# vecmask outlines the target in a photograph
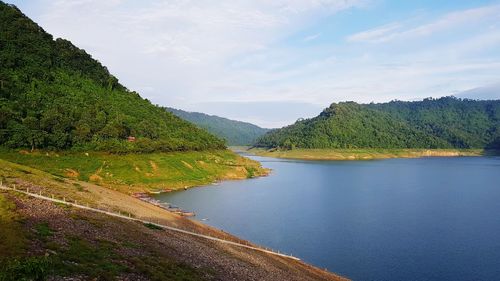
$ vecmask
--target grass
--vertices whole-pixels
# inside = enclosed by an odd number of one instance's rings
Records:
[[[90,280],[115,280],[120,274],[134,272],[148,276],[150,280],[164,280],[181,281],[202,280],[201,271],[186,265],[182,263],[176,262],[158,253],[150,252],[147,256],[133,257],[126,257],[119,254],[120,247],[135,248],[139,247],[138,245],[128,241],[118,242],[117,243],[103,240],[92,241],[88,241],[79,237],[68,237],[69,242],[67,247],[58,247],[56,250],[59,254],[51,257],[49,271],[52,275],[61,276],[73,276],[84,275]]]
[[[367,160],[374,159],[397,158],[410,158],[434,156],[477,156],[484,155],[485,152],[481,149],[304,149],[282,150],[272,149],[274,150],[269,150],[258,148],[249,149],[249,152],[261,156],[295,159],[310,160]]]
[[[149,257],[142,257],[140,258],[136,258],[132,261],[135,267],[139,272],[143,272],[149,276],[151,280],[158,281],[168,280],[179,281],[189,281],[202,280],[204,279],[200,273],[192,268],[184,264],[176,262],[166,259],[157,259]]]
[[[21,224],[17,222],[19,218],[15,211],[15,207],[13,203],[6,199],[4,195],[0,193],[0,281],[29,280],[45,280],[50,276],[84,276],[90,280],[114,280],[122,274],[133,272],[148,276],[150,280],[169,280],[178,281],[203,280],[202,271],[157,254],[150,252],[145,256],[137,257],[125,257],[119,254],[119,249],[124,247],[131,248],[140,248],[139,244],[128,241],[124,237],[122,242],[112,242],[104,240],[96,240],[90,241],[83,238],[74,236],[66,237],[67,243],[61,244],[60,240],[54,240],[54,232],[46,221],[34,225],[35,236],[27,236]],[[28,238],[40,241],[44,248],[58,254],[47,256],[29,256],[25,246]],[[145,225],[153,229],[162,229],[152,225]],[[121,239],[121,234],[117,233],[117,237]]]
[[[21,224],[17,222],[19,218],[15,211],[14,204],[6,199],[1,193],[0,196],[0,281],[15,280],[44,280],[48,275],[59,274],[65,275],[78,274],[84,274],[103,280],[112,280],[119,272],[125,270],[124,266],[117,264],[113,261],[116,257],[111,250],[115,247],[110,243],[102,242],[97,245],[93,246],[89,243],[78,238],[71,238],[68,249],[63,250],[56,246],[52,242],[52,248],[57,248],[59,255],[50,257],[26,257],[26,236]],[[53,232],[46,221],[35,225],[36,236],[32,238],[42,241],[48,242],[48,238],[53,237]]]
[[[47,244],[47,248],[52,248],[56,249],[61,253],[56,257],[47,258],[45,257],[31,257],[27,256],[27,242],[28,235],[20,222],[20,218],[15,209],[15,204],[7,199],[2,193],[0,195],[0,281],[15,280],[44,280],[48,275],[57,274],[71,274],[75,273],[90,274],[94,277],[104,278],[104,280],[111,280],[119,271],[125,269],[112,262],[114,256],[112,250],[114,245],[104,242],[94,246],[78,238],[70,238],[69,249],[62,250],[48,240],[53,236],[53,231],[47,222],[42,222],[34,225],[35,235],[29,239],[37,240]]]
[[[82,192],[86,191],[85,190],[83,186],[81,184],[77,183],[73,183],[73,185],[77,190],[77,191]]]
[[[117,250],[122,246],[127,247],[131,245],[136,248],[138,246],[130,242],[124,242],[123,245],[104,240],[91,242],[78,237],[68,237],[68,247],[56,246],[57,255],[51,256],[47,263],[49,265],[44,269],[47,274],[58,276],[84,276],[90,280],[115,280],[120,274],[134,272],[143,274],[149,277],[150,280],[167,280],[180,281],[201,280],[203,279],[200,271],[184,264],[173,261],[158,254],[151,253],[147,256],[135,257],[125,257],[119,254]]]
[[[47,221],[37,221],[33,224],[26,223],[30,218],[22,218],[16,212],[16,207],[8,194],[0,192],[0,281],[21,280],[44,280],[49,276],[83,276],[90,280],[114,280],[122,274],[135,273],[141,274],[151,280],[202,280],[208,270],[200,270],[178,262],[173,258],[164,254],[156,254],[154,247],[141,253],[140,257],[122,255],[121,249],[128,248],[142,249],[144,245],[143,239],[148,241],[154,239],[146,232],[135,233],[133,237],[137,237],[137,241],[130,241],[130,235],[121,223],[114,233],[115,242],[111,242],[97,239],[93,236],[88,237],[84,234],[76,236],[72,233],[69,237],[63,232],[56,234]],[[53,176],[28,167],[0,160],[0,177],[4,183],[13,184],[15,180],[22,179],[45,184],[49,182],[57,186],[62,183],[55,180]],[[84,213],[73,210],[66,205],[55,203],[54,205],[64,209],[64,214],[76,222],[83,220],[89,223],[87,227],[98,233],[109,218],[102,220],[97,219]],[[47,257],[39,256],[39,249],[33,257],[31,245],[38,245],[51,254]],[[74,193],[81,187],[66,181],[62,188]],[[145,225],[152,229],[162,229],[154,225]],[[32,225],[32,230],[28,230],[28,225]],[[67,237],[61,240],[61,234]],[[22,196],[16,193],[12,196]]]
[[[54,270],[56,275],[69,276],[83,274],[89,277],[90,279],[99,278],[99,280],[113,280],[120,273],[125,271],[126,266],[118,262],[121,258],[114,252],[115,244],[107,241],[100,241],[94,245],[83,239],[76,237],[71,237],[69,240],[69,247],[54,258]]]
[[[117,219],[88,213],[60,204],[53,204],[61,208],[57,213],[69,218],[74,223],[65,224],[55,232],[42,212],[36,211],[33,216],[20,217],[16,212],[16,206],[10,201],[11,195],[24,200],[33,200],[15,192],[0,193],[0,280],[44,280],[46,276],[67,277],[82,277],[91,280],[113,280],[128,274],[138,274],[149,280],[202,280],[221,273],[217,270],[200,268],[196,265],[188,265],[179,260],[174,247],[166,249],[165,244],[154,241],[161,232],[151,232],[147,227],[158,229],[154,226],[146,226],[123,222]],[[108,208],[114,207],[114,199],[119,202],[130,202],[122,199],[136,200],[125,195],[88,184],[71,180],[67,169],[72,169],[71,175],[78,174],[77,179],[86,177],[85,166],[79,171],[77,166],[83,162],[106,161],[105,165],[101,165],[100,175],[117,171],[114,176],[104,176],[99,184],[114,187],[118,185],[112,182],[119,175],[133,179],[137,176],[127,169],[138,165],[143,178],[148,176],[144,173],[156,172],[153,176],[162,179],[173,179],[176,171],[178,178],[185,179],[190,177],[187,171],[199,170],[211,179],[221,176],[240,176],[247,177],[262,170],[258,163],[238,156],[228,151],[218,151],[195,153],[125,155],[89,154],[94,160],[86,160],[87,156],[70,153],[43,153],[39,152],[23,154],[18,151],[0,150],[0,179],[11,186],[15,183],[20,189],[33,186],[43,188],[43,194],[55,194],[55,198],[77,199],[79,203],[94,203],[104,201],[111,201]],[[83,226],[90,231],[74,232],[73,224]],[[138,177],[136,185],[140,186],[146,179]],[[10,162],[4,158],[17,159],[21,164]],[[94,233],[110,233],[101,236]],[[145,212],[147,208],[136,208]],[[127,163],[130,159],[138,162]],[[171,175],[162,175],[167,171]]]
[[[20,222],[20,217],[16,214],[15,209],[15,205],[10,201],[2,194],[0,194],[0,263],[4,260],[8,258],[18,257],[24,254],[26,245],[26,236],[24,231]]]
[[[15,204],[7,199],[4,194],[0,194],[0,281],[35,280],[44,280],[50,270],[50,263],[48,259],[44,257],[26,257],[27,249],[28,235],[21,222],[21,218],[16,212]],[[36,227],[40,232],[41,236],[49,235],[48,225],[42,224]]]
[[[262,175],[266,173],[259,163],[240,156],[228,150],[193,152],[157,153],[145,154],[128,154],[122,155],[102,153],[57,152],[32,152],[9,150],[1,147],[0,152],[0,158],[9,161],[41,170],[54,175],[57,181],[64,182],[63,178],[71,178],[91,182],[129,192],[138,191],[172,189],[203,185],[225,179],[242,179]]]
[[[148,228],[155,230],[163,230],[163,228],[154,224],[150,223],[144,223],[144,227],[145,226]]]
[[[52,270],[52,262],[50,258],[44,257],[28,257],[21,259],[12,259],[1,264],[0,265],[0,281],[6,281],[33,280],[37,281],[46,279]]]
[[[38,236],[41,240],[45,240],[49,237],[53,236],[53,231],[49,226],[47,222],[43,222],[36,225],[35,229]]]
[[[58,182],[64,183],[66,181],[62,178],[58,177],[54,177],[54,180]]]

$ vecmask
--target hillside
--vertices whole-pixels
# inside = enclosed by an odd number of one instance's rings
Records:
[[[172,108],[166,108],[166,110],[183,119],[193,123],[200,127],[221,138],[226,140],[228,145],[234,146],[249,145],[254,143],[257,138],[265,134],[269,129],[262,128],[250,123],[232,120],[226,118],[195,112],[189,112]]]
[[[268,170],[262,167],[260,163],[240,156],[228,150],[173,152],[111,154],[104,152],[89,152],[85,153],[69,151],[60,151],[56,152],[40,151],[29,152],[25,150],[18,151],[0,148],[0,159],[6,160],[38,169],[49,173],[57,177],[74,179],[93,183],[129,194],[137,192],[183,189],[189,187],[208,185],[221,180],[231,180],[252,178],[268,174]]]
[[[347,280],[299,261],[262,252],[213,241],[139,222],[127,220],[23,195],[17,192],[0,190],[0,255],[0,280],[171,280]],[[129,214],[133,218],[156,222],[163,225],[239,243],[251,244],[226,233],[180,216],[112,189],[74,179],[62,178],[39,170],[0,159],[0,178],[4,186],[16,186],[16,190],[29,190],[36,193],[96,208]]]
[[[0,2],[0,145],[11,147],[42,148],[61,149],[80,148],[118,152],[142,152],[217,149],[224,148],[224,142],[216,137],[179,118],[146,100],[140,97],[138,93],[128,90],[99,62],[67,40],[61,39],[56,40],[14,6]],[[136,142],[128,142],[127,137],[134,137]]]
[[[417,102],[408,102],[396,101],[378,104],[359,104],[352,102],[335,103],[328,107],[317,117],[298,121],[294,124],[283,128],[271,131],[257,140],[255,147],[291,149],[295,148],[318,149],[388,148],[392,149],[401,148],[466,148],[495,149],[500,148],[500,101],[486,101],[464,100],[451,97],[446,97],[438,99],[427,99]]]

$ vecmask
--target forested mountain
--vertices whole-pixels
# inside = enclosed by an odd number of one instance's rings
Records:
[[[226,140],[228,145],[250,145],[254,143],[257,138],[265,134],[269,129],[262,128],[250,123],[232,120],[226,118],[195,112],[189,112],[172,108],[165,108],[170,112],[183,119],[193,123],[215,135]]]
[[[294,124],[283,128],[271,131],[257,140],[255,146],[260,147],[291,149],[295,147],[300,148],[487,148],[496,149],[500,148],[500,100],[488,101],[480,101],[446,97],[438,99],[431,98],[416,102],[393,101],[388,103],[374,104],[359,104],[351,102],[334,103],[315,118],[298,121]]]
[[[14,6],[0,2],[0,145],[16,147],[66,149],[71,148],[81,148],[122,152],[131,151],[148,151],[159,150],[164,151],[212,149],[225,147],[223,141],[140,97],[138,93],[128,90],[102,65],[83,50],[78,48],[65,39],[55,39]]]

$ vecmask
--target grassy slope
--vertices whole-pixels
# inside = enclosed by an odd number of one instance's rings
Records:
[[[25,244],[25,235],[21,231],[21,226],[19,222],[19,216],[15,212],[15,205],[11,202],[4,196],[0,193],[0,241],[3,241],[0,244],[0,264],[4,258],[9,257],[15,257],[20,255],[23,251]]]
[[[322,280],[344,280],[336,276],[303,263],[253,251],[215,243],[187,235],[149,228],[143,224],[121,220],[24,196],[17,193],[0,191],[0,280],[28,280],[21,278],[51,275],[78,278],[74,280],[114,280],[119,277],[128,280]],[[22,189],[29,187],[31,191],[52,194],[57,198],[64,196],[70,201],[77,199],[80,203],[133,213],[134,217],[157,221],[164,224],[234,241],[242,241],[235,237],[191,220],[186,219],[117,191],[90,183],[61,178],[39,170],[0,159],[0,177],[4,183]]]
[[[366,160],[375,159],[398,158],[409,158],[428,157],[439,156],[443,157],[460,156],[479,156],[484,155],[485,152],[481,149],[304,149],[282,150],[277,150],[275,149],[269,150],[257,148],[249,149],[249,152],[261,156],[292,159],[313,160]]]
[[[140,191],[152,191],[164,189],[176,189],[209,184],[215,181],[227,179],[243,179],[266,174],[266,170],[261,167],[259,163],[240,156],[228,150],[219,150],[199,152],[179,152],[165,153],[131,154],[120,155],[95,152],[86,153],[80,152],[43,152],[39,151],[33,152],[10,150],[2,149],[0,153],[0,158],[42,170],[57,176],[92,182],[128,193]]]

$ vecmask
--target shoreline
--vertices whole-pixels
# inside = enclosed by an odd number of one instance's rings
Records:
[[[127,194],[133,197],[137,194],[145,194],[154,200],[154,196],[175,192],[179,192],[184,191],[195,188],[200,188],[212,186],[216,186],[223,182],[230,181],[239,181],[252,179],[264,177],[271,175],[272,170],[268,168],[263,167],[261,171],[258,175],[254,175],[250,177],[239,176],[237,177],[230,177],[217,179],[211,182],[202,184],[187,185],[183,187],[177,188],[173,188],[155,189],[139,192]],[[247,158],[249,157],[244,157]]]
[[[31,197],[68,206],[99,213],[118,218],[142,223],[148,225],[146,224],[154,225],[161,228],[203,238],[217,242],[229,244],[234,246],[241,247],[274,255],[291,259],[297,261],[301,261],[301,259],[292,255],[289,255],[260,246],[252,244],[250,241],[244,240],[244,244],[240,242],[235,242],[210,236],[184,230],[146,220],[139,219],[126,214],[111,212],[90,207],[77,204],[77,202],[73,202],[52,198],[31,192],[17,189],[5,186],[0,182],[0,190],[16,192]]]
[[[33,168],[3,160],[0,161],[3,165],[0,169],[0,174],[6,176],[7,182],[1,182],[5,184],[14,185],[19,189],[28,190],[35,194],[68,202],[108,212],[117,213],[135,220],[142,220],[152,222],[156,224],[215,238],[226,242],[215,245],[213,241],[179,232],[174,236],[166,233],[165,241],[171,241],[172,237],[179,237],[183,242],[177,246],[179,251],[188,251],[190,256],[199,256],[200,247],[191,245],[199,245],[205,249],[201,258],[205,262],[209,263],[213,262],[213,257],[224,256],[233,263],[238,263],[245,266],[250,265],[254,259],[260,260],[263,267],[276,272],[275,278],[280,279],[299,280],[347,280],[347,279],[328,271],[323,270],[305,262],[267,253],[267,248],[208,225],[198,220],[192,220],[124,193],[93,183],[68,178],[62,179],[55,177],[49,173]],[[224,274],[231,266],[227,264],[228,260],[224,259],[219,265],[217,272]],[[245,280],[244,276],[249,272],[243,270],[234,272],[241,280]],[[51,203],[54,208],[71,212],[77,212]],[[293,272],[300,277],[290,279],[289,272]],[[238,247],[232,244],[248,245],[249,249]],[[265,269],[254,269],[256,275]],[[136,226],[146,230],[149,229],[141,224]],[[261,248],[266,251],[256,251],[252,248]],[[72,220],[72,216],[66,216],[65,219]],[[57,224],[57,220],[49,223]],[[35,216],[39,213],[29,213]],[[143,238],[139,237],[135,238],[139,240]]]
[[[229,150],[190,151],[184,152],[133,153],[120,155],[98,152],[52,151],[37,150],[32,152],[23,150],[0,148],[0,159],[42,170],[58,177],[81,181],[90,182],[116,190],[130,195],[140,192],[158,193],[184,189],[211,184],[224,180],[239,180],[267,175],[270,171],[261,167],[260,163],[239,155]]]
[[[398,158],[412,158],[435,157],[472,157],[498,155],[498,151],[490,151],[482,149],[304,149],[284,150],[257,148],[250,148],[245,152],[257,156],[301,160],[332,160],[339,161],[374,160]]]

